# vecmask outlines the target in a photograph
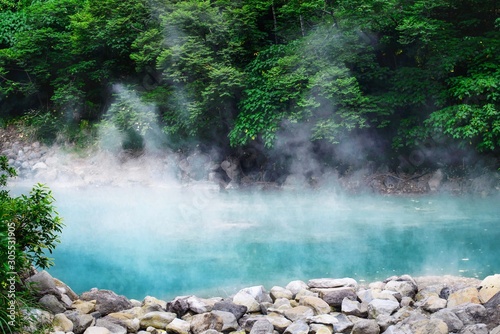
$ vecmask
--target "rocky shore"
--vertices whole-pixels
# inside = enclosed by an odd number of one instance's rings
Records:
[[[32,309],[28,311],[36,320],[29,332],[44,325],[52,328],[50,332],[54,334],[158,334],[162,333],[177,334],[327,334],[340,333],[363,334],[407,334],[446,333],[477,334],[500,334],[500,275],[494,275],[479,279],[449,276],[435,277],[411,277],[407,275],[389,277],[385,280],[362,285],[352,278],[330,278],[312,279],[307,282],[296,280],[283,287],[274,285],[268,292],[264,286],[255,286],[242,289],[232,296],[226,297],[201,298],[193,295],[177,297],[170,301],[161,300],[148,296],[141,301],[128,299],[109,290],[100,290],[96,288],[78,295],[62,282],[52,277],[45,271],[40,271],[28,279],[36,289],[42,309]]]

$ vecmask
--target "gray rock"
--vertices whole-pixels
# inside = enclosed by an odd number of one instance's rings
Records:
[[[212,313],[218,316],[222,319],[223,323],[222,332],[229,332],[234,331],[238,329],[238,323],[236,318],[233,313],[225,311],[223,311],[213,310]]]
[[[356,280],[349,278],[334,279],[332,278],[323,278],[319,279],[313,279],[308,281],[308,286],[311,288],[331,288],[346,287],[350,287],[357,288],[358,285]]]
[[[183,316],[187,313],[189,309],[189,305],[188,300],[189,296],[179,296],[181,297],[177,297],[171,302],[167,303],[166,310],[169,312],[176,313],[178,317],[182,317]]]
[[[362,320],[355,322],[351,332],[351,334],[379,334],[380,332],[380,328],[378,324],[375,320],[367,319],[362,319]]]
[[[273,325],[269,321],[265,319],[261,319],[261,320],[256,321],[253,325],[250,331],[250,334],[272,334],[274,333],[274,329]]]
[[[451,309],[463,323],[465,326],[483,322],[487,314],[485,307],[481,305],[473,303],[468,303],[466,304],[462,304],[456,307]]]
[[[299,292],[302,290],[307,289],[308,289],[308,285],[304,282],[300,280],[297,280],[289,282],[285,288],[290,291],[291,291],[294,296]]]
[[[285,329],[284,334],[308,334],[309,330],[309,326],[305,321],[301,320],[294,322],[289,326]]]
[[[273,312],[272,312],[267,315],[266,314],[266,319],[273,325],[274,329],[280,333],[284,332],[284,331],[292,322],[284,316],[280,314]]]
[[[342,302],[345,297],[352,300],[356,300],[357,296],[354,288],[350,287],[339,287],[341,288],[318,289],[319,297],[331,306],[336,307],[341,307]]]
[[[85,330],[84,334],[112,334],[107,328],[103,327],[90,327]]]
[[[41,305],[49,311],[54,314],[62,313],[66,311],[66,309],[62,303],[58,300],[56,296],[48,294],[48,295],[43,296],[39,301]]]
[[[375,319],[379,314],[385,314],[390,315],[396,311],[400,306],[399,303],[390,300],[378,299],[373,299],[368,305],[368,314],[369,318]]]
[[[149,327],[153,327],[159,329],[163,329],[171,322],[176,318],[176,314],[169,312],[158,311],[154,311],[146,314],[140,318],[140,328],[145,329]]]
[[[54,331],[71,332],[73,331],[74,326],[72,321],[67,318],[65,314],[60,313],[55,315],[52,323]]]
[[[418,334],[449,334],[447,324],[443,321],[439,319],[424,319],[410,323],[410,327],[413,333]]]
[[[486,324],[474,324],[472,325],[468,325],[463,328],[459,333],[462,334],[488,334],[489,332],[487,328]]]
[[[85,292],[81,295],[80,299],[86,301],[96,300],[96,305],[95,310],[104,316],[110,313],[117,312],[131,308],[132,308],[132,304],[126,297],[118,295],[112,291],[108,290],[104,290],[92,289],[91,291]]]
[[[181,334],[189,334],[190,328],[190,323],[184,320],[183,320],[176,318],[170,323],[166,326],[166,329],[168,333]]]
[[[239,305],[234,303],[229,300],[224,300],[219,302],[215,303],[212,310],[231,312],[236,318],[238,320],[246,313],[248,309],[247,307],[243,305]]]
[[[447,304],[447,300],[441,298],[437,295],[430,295],[430,296],[423,300],[421,306],[423,309],[427,311],[432,313],[445,308]]]
[[[414,298],[416,294],[417,290],[417,286],[412,280],[404,281],[394,280],[390,280],[392,281],[387,282],[385,288],[386,290],[395,291],[401,294],[402,297],[407,297]]]
[[[309,325],[310,327],[310,333],[313,334],[332,334],[333,328],[322,324],[315,324],[313,323]]]
[[[309,307],[313,309],[315,315],[322,314],[326,314],[330,312],[331,308],[324,300],[317,297],[311,296],[305,296],[299,300],[299,305],[301,305]]]
[[[366,303],[361,303],[356,300],[352,300],[348,298],[344,298],[341,305],[341,312],[347,315],[351,315],[364,318],[365,317],[367,317],[368,313],[368,308]]]
[[[276,299],[280,298],[293,299],[294,295],[291,290],[281,287],[277,286],[273,286],[270,291],[270,295],[273,301],[273,303]]]
[[[204,299],[199,298],[195,296],[190,296],[187,300],[189,307],[189,309],[195,313],[199,314],[209,312],[212,310],[213,306],[212,304],[208,303],[208,301]]]
[[[485,308],[495,308],[499,306],[500,304],[500,292],[498,292],[488,300],[484,305]]]
[[[292,321],[292,322],[307,319],[305,318],[310,317],[314,316],[314,310],[308,306],[300,305],[284,311],[284,313],[285,317]]]
[[[205,313],[201,314],[196,314],[191,318],[190,329],[193,334],[199,334],[207,330],[212,329],[217,330],[215,331],[221,332],[223,325],[223,321],[220,317],[215,314],[211,313]]]
[[[431,319],[436,318],[441,320],[445,322],[447,324],[449,332],[457,332],[463,328],[464,326],[463,322],[459,319],[455,313],[449,309],[443,309],[438,311],[431,316]]]
[[[239,291],[239,293],[246,293],[253,297],[258,303],[267,302],[273,303],[271,302],[273,302],[271,298],[262,285],[258,285],[260,286],[256,286],[244,288]]]
[[[240,291],[235,295],[233,297],[233,303],[244,306],[246,307],[248,312],[257,312],[261,310],[260,305],[254,297],[250,294],[244,291]]]
[[[500,326],[498,326],[494,328],[490,331],[490,334],[500,334]]]
[[[68,311],[64,313],[69,320],[71,320],[74,325],[73,331],[75,334],[79,334],[83,333],[86,329],[95,323],[95,321],[94,317],[88,314],[82,314],[77,311]]]
[[[100,327],[107,328],[111,334],[127,334],[127,329],[124,327],[109,321],[105,319],[97,319],[95,325],[95,326]]]
[[[36,292],[39,295],[54,294],[52,295],[60,296],[60,291],[58,290],[53,277],[47,272],[43,270],[28,278],[26,283],[34,283],[31,286]]]
[[[333,324],[333,328],[335,333],[344,333],[351,330],[353,326],[353,324],[348,318],[348,317],[343,314],[338,314],[338,315],[334,317],[337,319],[337,322]]]

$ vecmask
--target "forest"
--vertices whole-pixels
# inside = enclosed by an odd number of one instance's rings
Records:
[[[361,158],[393,165],[419,147],[430,147],[454,153],[448,155],[462,163],[461,152],[472,152],[478,156],[498,157],[500,142],[500,10],[496,0],[135,0],[1,0],[0,8],[0,127],[14,123],[35,126],[38,139],[50,142],[61,140],[76,144],[87,143],[99,126],[113,126],[130,138],[123,147],[141,149],[141,138],[149,132],[164,136],[166,145],[175,149],[215,146],[227,154],[249,147],[269,156],[286,141],[293,146],[306,145],[327,164],[337,164],[358,154]]]

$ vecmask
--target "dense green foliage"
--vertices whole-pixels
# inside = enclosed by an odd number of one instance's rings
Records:
[[[0,156],[0,252],[1,256],[0,281],[0,328],[3,333],[17,332],[30,321],[21,311],[33,304],[32,292],[24,281],[33,266],[44,269],[50,267],[52,263],[47,254],[52,252],[59,241],[59,237],[63,224],[54,207],[54,199],[49,189],[39,184],[32,189],[29,195],[24,195],[13,197],[5,188],[8,178],[16,175],[15,170],[7,164],[6,156]]]
[[[224,147],[254,145],[273,147],[278,134],[290,128],[289,124],[300,124],[307,132],[310,141],[333,146],[354,135],[370,134],[392,144],[392,150],[409,149],[432,137],[483,152],[499,153],[500,141],[499,87],[500,81],[500,10],[496,1],[453,0],[238,0],[121,0],[42,0],[38,1],[2,1],[0,16],[0,86],[2,118],[18,116],[31,109],[54,115],[77,130],[80,123],[116,120],[125,104],[112,90],[113,84],[123,84],[135,91],[140,102],[127,105],[128,116],[144,115],[144,106],[156,106],[148,111],[157,112],[158,120],[171,143],[186,143],[202,140]],[[133,136],[139,134],[129,126],[121,129]]]

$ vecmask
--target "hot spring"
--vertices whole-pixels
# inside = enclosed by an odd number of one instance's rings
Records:
[[[283,191],[275,192],[215,191],[209,187],[166,188],[144,187],[87,187],[82,189],[66,188],[53,188],[57,208],[65,223],[60,243],[53,254],[55,265],[48,271],[80,293],[95,287],[112,290],[129,298],[141,299],[148,295],[168,300],[180,295],[193,294],[202,297],[229,295],[244,287],[261,284],[269,288],[275,285],[285,285],[292,280],[328,277],[350,277],[367,282],[386,278],[393,275],[458,275],[481,278],[500,271],[500,208],[497,197],[487,198],[436,196],[385,197],[381,196],[348,196],[329,192]]]

